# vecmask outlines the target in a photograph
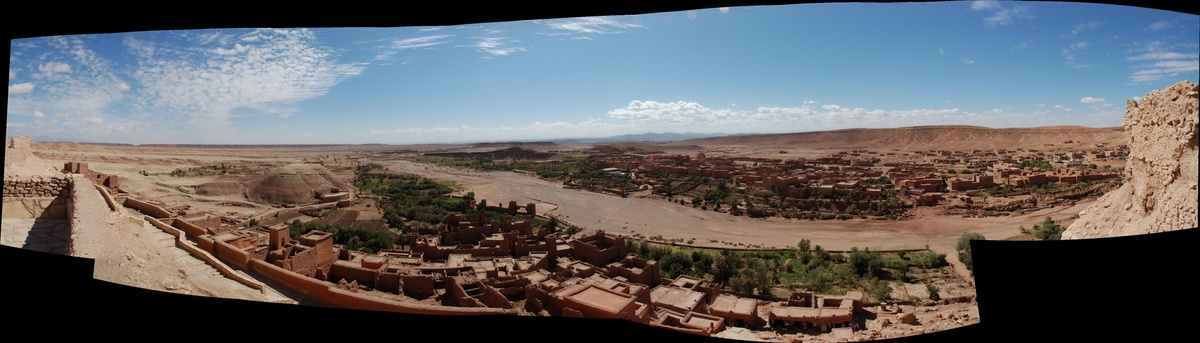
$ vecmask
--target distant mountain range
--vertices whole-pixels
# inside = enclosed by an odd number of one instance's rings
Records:
[[[560,144],[591,144],[602,143],[625,142],[662,142],[679,141],[699,138],[718,137],[733,136],[733,134],[719,133],[694,133],[690,132],[684,133],[676,133],[670,132],[656,133],[651,132],[640,134],[631,134],[614,136],[597,138],[583,138],[555,140],[554,142]]]

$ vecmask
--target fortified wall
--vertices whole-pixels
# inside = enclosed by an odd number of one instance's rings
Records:
[[[53,178],[45,179],[31,178],[29,179],[5,179],[3,186],[3,217],[18,219],[67,219],[70,212],[70,193],[72,188],[70,180],[66,178]]]

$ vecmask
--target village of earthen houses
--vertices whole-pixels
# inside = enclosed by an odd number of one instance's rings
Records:
[[[42,142],[14,136],[5,141],[3,245],[45,253],[95,259],[96,279],[158,291],[291,304],[309,304],[410,314],[540,316],[619,319],[689,334],[737,339],[852,341],[907,336],[979,323],[967,238],[997,240],[1047,240],[1167,231],[1196,226],[1196,85],[1184,82],[1129,104],[1124,128],[1050,127],[1019,129],[949,126],[846,130],[792,134],[706,138],[666,143],[559,144],[538,142],[408,146],[238,146],[130,145]],[[1181,194],[1097,209],[1097,199],[1141,196],[1144,186]],[[1171,167],[1169,180],[1141,181]],[[1191,138],[1163,140],[1145,136],[1150,133]],[[1130,210],[1152,219],[1120,219]],[[1156,160],[1158,170],[1141,166]]]

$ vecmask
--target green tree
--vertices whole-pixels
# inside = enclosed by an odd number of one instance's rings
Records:
[[[807,252],[811,250],[811,242],[809,239],[805,238],[800,240],[798,244],[798,248],[799,248],[801,252]]]
[[[1060,240],[1062,232],[1067,228],[1061,226],[1054,222],[1052,218],[1048,216],[1043,221],[1041,225],[1034,225],[1033,230],[1034,236],[1042,240]]]
[[[664,273],[667,278],[673,278],[683,274],[689,274],[692,268],[693,258],[687,254],[681,251],[675,251],[664,256],[658,260],[660,268]]]
[[[966,265],[969,270],[973,272],[973,261],[971,251],[970,241],[975,240],[985,240],[985,237],[981,234],[973,232],[964,232],[957,243],[956,249],[959,255],[959,260]]]
[[[554,233],[556,230],[558,225],[558,221],[557,217],[551,216],[549,220],[543,223],[541,229],[544,230],[547,234]]]
[[[736,257],[730,250],[722,250],[720,255],[714,261],[711,273],[714,275],[714,281],[720,283],[727,283],[736,271],[737,265]]]

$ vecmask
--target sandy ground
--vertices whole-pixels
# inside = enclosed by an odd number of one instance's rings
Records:
[[[114,211],[108,207],[99,191],[91,187],[88,178],[76,176],[75,183],[84,188],[74,203],[77,227],[71,227],[70,219],[26,219],[4,218],[0,244],[48,253],[95,259],[93,277],[100,280],[152,290],[194,295],[284,303],[296,303],[296,301],[272,290],[264,292],[240,283],[221,274],[218,270],[176,246],[176,238],[151,225],[143,216],[124,208]],[[6,177],[20,175],[14,171],[29,169],[30,165],[6,171]]]

